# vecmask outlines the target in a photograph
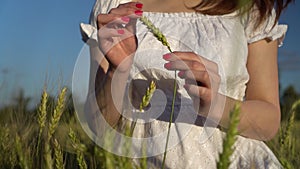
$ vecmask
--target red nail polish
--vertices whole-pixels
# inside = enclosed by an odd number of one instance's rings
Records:
[[[141,16],[142,16],[143,12],[143,11],[140,10],[136,10],[135,13],[136,15]]]
[[[169,62],[167,63],[165,63],[164,66],[166,69],[170,69],[171,67],[171,63]]]
[[[171,54],[169,53],[164,55],[163,54],[163,59],[167,59],[166,60],[171,58]]]
[[[180,71],[178,74],[179,77],[183,77],[185,73],[184,71]]]
[[[122,19],[121,20],[125,22],[129,22],[130,20],[130,18],[125,16],[120,18]]]
[[[124,30],[120,29],[116,31],[119,33],[117,34],[124,34],[126,32]]]
[[[136,6],[138,8],[142,8],[143,6],[143,4],[139,3],[137,3]]]

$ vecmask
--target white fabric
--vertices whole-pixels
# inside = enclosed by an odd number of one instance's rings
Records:
[[[159,28],[168,39],[171,47],[175,51],[192,51],[218,64],[221,81],[219,92],[227,96],[241,101],[245,95],[246,85],[249,79],[249,75],[247,71],[246,66],[248,51],[247,44],[263,39],[278,40],[281,45],[287,28],[287,25],[280,25],[276,24],[273,28],[273,22],[275,18],[274,12],[259,28],[254,31],[254,27],[255,17],[254,12],[244,17],[237,17],[233,14],[218,16],[210,16],[197,13],[162,13],[144,12],[144,16],[153,22],[155,26]],[[158,119],[153,119],[148,130],[150,131],[144,131],[143,126],[137,126],[135,136],[152,136],[166,131],[168,124],[167,120],[170,112],[170,101],[172,98],[172,90],[173,83],[170,79],[174,78],[174,72],[162,68],[165,62],[162,58],[163,54],[168,53],[168,51],[139,20],[137,26],[138,49],[131,72],[131,77],[136,80],[139,79],[144,80],[155,79],[162,90],[166,93],[167,107],[165,113]],[[211,128],[212,136],[204,143],[200,143],[198,138],[204,129],[201,125],[187,124],[180,129],[181,125],[176,124],[177,129],[171,130],[174,135],[178,137],[182,134],[186,135],[181,143],[173,146],[168,152],[166,163],[167,168],[216,168],[216,162],[218,155],[222,148],[222,139],[225,135],[217,128]],[[232,156],[230,168],[250,168],[251,166],[255,168],[281,168],[279,162],[270,150],[263,142],[250,139],[239,136],[235,145],[236,150]],[[110,9],[129,1],[111,0],[97,0],[91,15],[90,24],[81,24],[81,28],[84,41],[90,40],[97,42],[96,16],[100,13],[107,13]],[[179,79],[178,81],[179,89],[179,95],[176,104],[175,117],[180,116],[179,112],[184,112],[186,117],[182,120],[186,120],[194,114],[191,99],[183,87],[184,81]],[[159,168],[163,155],[158,155],[147,160],[154,166]],[[185,127],[191,128],[190,132],[184,134]],[[165,106],[163,103],[155,106]]]

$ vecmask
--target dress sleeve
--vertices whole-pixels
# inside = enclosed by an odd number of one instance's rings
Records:
[[[258,10],[256,9],[252,9],[250,13],[248,15],[245,24],[245,32],[247,39],[248,44],[251,43],[264,39],[267,39],[272,41],[274,40],[278,40],[279,47],[280,46],[281,46],[283,42],[287,29],[287,25],[283,25],[281,24],[275,23],[276,14],[274,8],[272,11],[270,16],[257,27],[256,28],[255,22],[256,24],[258,14]]]

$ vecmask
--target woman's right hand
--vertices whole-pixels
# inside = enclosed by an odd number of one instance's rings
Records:
[[[130,67],[132,63],[134,53],[137,48],[137,40],[135,34],[136,29],[135,28],[136,23],[137,19],[141,17],[143,12],[142,9],[143,4],[136,2],[130,2],[128,3],[122,4],[117,7],[110,10],[108,14],[100,14],[97,16],[98,36],[98,40],[99,46],[101,50],[104,54],[110,65],[111,69],[115,70],[117,69],[120,71],[127,71]]]

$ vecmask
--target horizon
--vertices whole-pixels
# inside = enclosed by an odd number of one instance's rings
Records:
[[[41,93],[46,84],[48,92],[54,95],[59,92],[58,87],[64,85],[71,89],[71,85],[73,69],[77,58],[84,44],[80,36],[79,25],[81,22],[88,23],[90,12],[95,0],[77,0],[73,1],[69,0],[63,1],[54,0],[50,1],[38,1],[32,0],[26,1],[16,1],[2,0],[0,3],[0,19],[2,22],[0,28],[2,34],[0,44],[0,106],[9,103],[14,95],[22,88],[25,92],[25,96],[33,98],[34,105],[39,103]],[[289,27],[284,42],[283,46],[279,48],[278,57],[280,76],[281,93],[288,85],[293,85],[298,93],[300,92],[300,50],[299,46],[300,32],[300,24],[298,20],[300,16],[300,6],[295,3],[290,5],[280,18],[280,23],[286,23]]]

